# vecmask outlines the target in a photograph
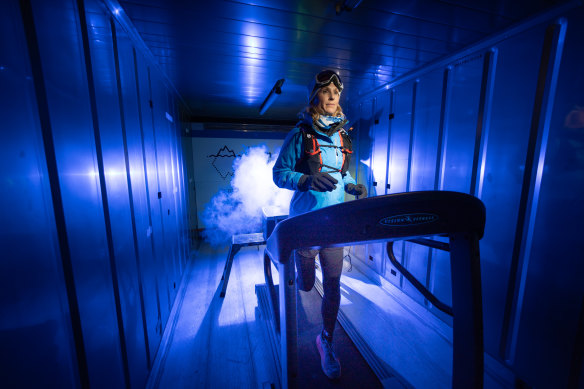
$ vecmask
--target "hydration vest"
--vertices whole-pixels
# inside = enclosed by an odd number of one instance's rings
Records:
[[[353,152],[352,147],[352,142],[344,127],[337,131],[340,137],[340,147],[335,145],[320,145],[315,131],[312,127],[306,124],[301,124],[300,126],[302,137],[302,145],[303,155],[296,165],[295,170],[305,174],[314,174],[321,171],[323,167],[331,169],[325,172],[340,172],[344,177],[349,167],[350,156]],[[341,170],[331,166],[323,164],[320,147],[328,147],[340,149],[343,159]]]

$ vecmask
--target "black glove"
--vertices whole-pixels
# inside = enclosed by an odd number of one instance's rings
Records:
[[[359,198],[363,198],[367,197],[367,191],[365,186],[361,184],[353,185],[355,184],[347,184],[346,188],[346,192]]]
[[[307,191],[310,189],[316,191],[323,192],[330,191],[334,190],[338,181],[333,177],[327,173],[318,172],[313,175],[304,175],[299,179],[298,184],[298,189],[301,191]]]

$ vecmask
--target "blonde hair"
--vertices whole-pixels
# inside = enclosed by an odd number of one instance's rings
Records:
[[[327,113],[318,106],[318,99],[313,99],[314,103],[312,103],[307,106],[306,106],[304,111],[306,112],[312,117],[313,123],[317,121],[318,120],[320,115],[328,115]],[[342,108],[339,104],[333,116],[342,116],[343,114]]]

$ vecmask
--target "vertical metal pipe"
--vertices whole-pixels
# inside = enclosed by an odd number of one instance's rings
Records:
[[[476,133],[475,138],[475,147],[471,172],[471,187],[469,193],[480,198],[483,183],[486,155],[487,144],[491,112],[490,111],[492,103],[497,55],[497,49],[492,49],[486,53],[483,63],[483,70],[480,93]]]
[[[368,143],[370,152],[369,159],[370,163],[369,170],[369,182],[367,183],[368,189],[368,195],[372,196],[373,194],[378,195],[377,190],[377,183],[375,180],[373,162],[374,164],[375,147],[376,123],[376,113],[377,95],[372,99],[371,108],[371,116],[370,125],[368,129]]]
[[[353,126],[355,127],[351,134],[353,138],[354,156],[355,177],[356,182],[362,182],[360,175],[359,163],[364,156],[361,156],[361,150],[360,146],[362,135],[361,136],[362,110],[363,102],[360,102],[358,106],[358,118],[357,122]]]
[[[391,176],[389,170],[390,157],[391,143],[391,139],[392,121],[394,117],[394,112],[393,114],[394,106],[394,91],[393,89],[389,91],[388,102],[388,113],[389,111],[388,119],[388,123],[387,146],[387,151],[385,164],[386,166],[385,172],[386,174],[385,179],[386,187],[384,193],[388,195],[391,188],[390,180]]]
[[[417,94],[419,80],[415,80],[412,85],[412,96],[411,111],[410,130],[409,139],[408,158],[408,162],[406,184],[406,192],[410,192],[411,181],[412,165],[413,143],[414,132],[415,124],[415,114]]]
[[[298,370],[298,341],[296,287],[293,253],[284,264],[280,263],[279,268],[280,286],[279,284],[280,318],[281,361],[282,375],[282,388],[284,389],[296,387],[297,374]]]
[[[272,310],[272,314],[274,315],[275,331],[278,334],[280,334],[280,324],[279,307],[278,298],[275,287],[273,283],[273,279],[271,265],[271,260],[268,254],[264,252],[264,276],[269,293],[270,302]]]
[[[479,241],[475,235],[459,233],[450,236],[453,325],[453,365],[452,388],[471,388],[478,389],[483,388],[484,356],[481,283]]]
[[[441,107],[438,140],[438,153],[436,163],[434,186],[435,190],[443,190],[444,172],[444,162],[446,146],[448,119],[448,112],[450,105],[450,82],[451,66],[449,66],[444,70],[443,77],[443,82],[441,103]]]

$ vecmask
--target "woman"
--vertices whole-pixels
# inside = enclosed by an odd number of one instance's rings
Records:
[[[343,89],[343,84],[338,74],[331,70],[324,70],[316,75],[309,90],[309,104],[299,115],[301,120],[286,138],[273,169],[273,179],[277,186],[295,191],[290,203],[290,217],[344,201],[344,192],[357,196],[366,196],[367,192],[364,186],[356,183],[348,170],[350,156],[352,152],[350,139],[346,131],[342,128],[347,122],[339,104],[340,95]],[[323,372],[331,379],[340,377],[341,370],[339,361],[332,350],[333,334],[340,304],[340,280],[343,263],[343,247],[336,247],[317,250],[296,250],[295,255],[298,287],[304,291],[309,291],[313,288],[315,280],[315,256],[319,254],[322,272],[324,294],[321,309],[323,321],[323,329],[316,339],[317,348],[320,354]]]

